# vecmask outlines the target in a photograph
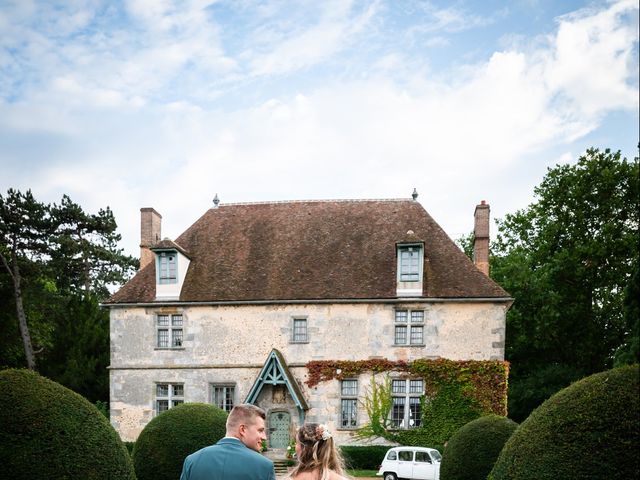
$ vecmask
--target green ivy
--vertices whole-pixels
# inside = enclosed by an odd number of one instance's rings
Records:
[[[435,359],[420,359],[413,362],[395,361],[383,359],[360,361],[314,361],[307,364],[309,374],[306,384],[312,387],[324,381],[353,377],[365,372],[374,372],[373,377],[363,403],[370,421],[357,432],[360,437],[380,437],[406,445],[430,446],[442,450],[445,443],[456,430],[470,421],[487,414],[507,415],[507,383],[509,362],[494,360],[487,361]],[[420,427],[408,430],[392,430],[388,422],[391,398],[390,378],[386,377],[384,383],[380,384],[376,381],[375,373],[393,371],[402,372],[425,380],[425,395],[422,402],[422,421]]]
[[[421,427],[415,429],[397,432],[396,439],[397,443],[426,446],[443,446],[453,433],[470,421],[482,416],[483,412],[477,402],[471,397],[464,394],[463,389],[459,384],[454,383],[442,386],[434,398],[430,401],[425,401],[426,406],[423,410]]]

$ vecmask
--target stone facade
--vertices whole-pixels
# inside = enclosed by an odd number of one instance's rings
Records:
[[[306,420],[328,424],[339,444],[358,443],[352,432],[368,420],[362,406],[372,375],[366,372],[356,378],[326,381],[309,388],[307,365],[309,361],[356,361],[378,359],[409,362],[420,359],[504,360],[505,313],[513,299],[478,268],[488,261],[489,206],[483,203],[476,208],[476,268],[415,199],[276,202],[218,205],[208,211],[175,240],[161,239],[161,215],[152,208],[141,208],[141,268],[136,275],[109,299],[111,352],[110,381],[111,422],[124,440],[135,440],[146,424],[161,411],[182,402],[207,402],[226,408],[248,401],[266,409],[270,446],[284,449],[296,427]],[[395,425],[400,428],[414,426],[424,389],[420,380],[401,377],[395,380],[407,387],[406,407],[396,409]]]
[[[432,302],[395,302],[385,303],[313,303],[289,305],[262,305],[111,308],[111,421],[124,440],[134,440],[154,414],[156,384],[184,384],[184,401],[212,403],[211,385],[234,386],[234,402],[244,402],[267,357],[274,348],[280,351],[310,407],[303,418],[326,423],[333,429],[339,430],[340,400],[339,381],[324,382],[310,390],[306,385],[306,363],[311,360],[357,360],[375,358],[410,361],[421,358],[437,358],[485,360],[504,358],[504,321],[506,307],[505,303],[448,301]],[[417,346],[394,346],[395,311],[398,307],[424,311],[424,344]],[[179,348],[157,348],[156,343],[156,318],[158,314],[182,314],[183,343]],[[292,427],[298,425],[301,418],[287,391],[274,393],[272,386],[264,386],[256,402],[270,413],[284,411],[289,413]],[[308,343],[292,343],[293,318],[307,319]],[[368,383],[368,375],[360,375],[358,393],[360,402]],[[351,434],[345,430],[336,438],[341,444],[352,441]]]

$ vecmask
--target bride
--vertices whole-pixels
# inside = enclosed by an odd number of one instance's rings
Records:
[[[343,460],[333,441],[332,436],[326,426],[315,423],[307,423],[300,428],[296,437],[296,455],[298,463],[286,478],[293,480],[348,480],[344,475],[344,465]]]

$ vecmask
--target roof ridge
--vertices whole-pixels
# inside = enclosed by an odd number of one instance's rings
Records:
[[[307,203],[312,203],[337,202],[341,203],[352,202],[392,202],[415,201],[411,198],[391,198],[383,199],[370,198],[368,199],[316,199],[284,200],[265,201],[245,202],[232,202],[226,203],[220,202],[217,208],[225,206],[252,205],[286,204]]]

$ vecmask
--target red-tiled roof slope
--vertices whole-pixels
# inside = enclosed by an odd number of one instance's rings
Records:
[[[425,253],[423,295],[427,297],[454,298],[509,297],[503,289],[476,268],[417,201],[410,200],[318,201],[222,205],[209,210],[175,241],[192,256],[179,301],[245,301],[343,299],[384,299],[396,297],[396,246],[397,242],[424,241]],[[155,266],[153,261],[112,296],[108,303],[154,302],[155,298]]]

